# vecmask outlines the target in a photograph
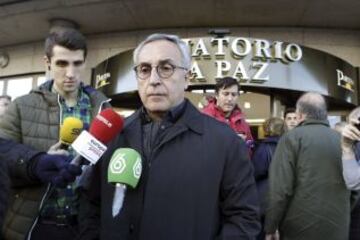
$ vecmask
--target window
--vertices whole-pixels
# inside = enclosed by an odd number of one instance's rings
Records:
[[[45,82],[46,80],[44,73],[36,73],[34,74],[28,74],[20,76],[12,76],[8,77],[0,78],[0,95],[8,95],[12,97],[12,99],[14,99],[20,96],[27,94],[33,89]]]
[[[7,91],[6,95],[8,95],[12,97],[12,99],[14,99],[18,97],[26,94],[29,93],[32,88],[32,84],[33,78],[31,77],[28,77],[24,78],[17,78],[9,80],[8,79],[7,86]]]
[[[2,81],[0,81],[0,95],[3,95],[4,87],[4,82]]]

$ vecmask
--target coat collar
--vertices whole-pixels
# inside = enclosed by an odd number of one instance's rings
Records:
[[[328,120],[319,120],[311,119],[307,119],[305,120],[300,123],[299,123],[297,127],[301,126],[310,125],[323,125],[329,127],[329,123]]]
[[[110,101],[104,94],[91,87],[92,86],[85,85],[81,82],[79,87],[90,97],[91,105],[93,110],[92,115],[95,116],[102,107],[103,104]],[[59,105],[58,100],[58,94],[52,92],[51,89],[53,84],[53,80],[48,80],[37,88],[31,91],[31,92],[43,95],[45,100],[47,101],[50,106],[57,106]]]
[[[203,134],[204,130],[203,121],[203,115],[192,105],[188,99],[185,99],[185,104],[184,108],[185,108],[182,114],[179,118],[175,125],[181,125],[185,126],[195,132],[199,134]],[[130,116],[125,120],[125,124],[124,129],[128,128],[132,128],[136,126],[141,125],[141,109],[138,109],[135,113]]]

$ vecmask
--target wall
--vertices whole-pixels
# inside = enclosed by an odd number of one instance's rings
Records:
[[[360,31],[355,31],[336,29],[281,28],[230,28],[232,33],[231,36],[239,36],[255,38],[262,38],[270,40],[276,40],[288,42],[292,42],[326,52],[341,58],[353,65],[359,67],[360,65]],[[207,36],[208,28],[186,29],[182,27],[177,29],[173,29],[116,33],[112,33],[97,35],[91,35],[87,36],[89,49],[89,53],[87,61],[86,75],[84,77],[84,82],[90,83],[91,69],[93,67],[107,58],[134,47],[149,34],[156,32],[165,32],[179,35],[185,38],[194,37]],[[5,68],[0,70],[0,77],[21,74],[44,71],[43,56],[43,41],[27,44],[12,46],[5,48],[10,57],[9,65]]]

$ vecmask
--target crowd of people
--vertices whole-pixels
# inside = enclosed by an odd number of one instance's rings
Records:
[[[314,92],[305,93],[298,99],[295,108],[286,109],[283,118],[271,117],[263,123],[265,139],[255,142],[243,111],[237,104],[241,87],[236,79],[227,76],[218,80],[215,86],[215,96],[209,98],[206,106],[200,111],[184,96],[190,80],[191,55],[187,46],[178,36],[165,34],[152,34],[139,44],[133,52],[134,67],[142,106],[125,121],[124,127],[108,145],[105,153],[97,163],[86,167],[73,164],[72,160],[77,153],[71,148],[65,150],[59,142],[59,130],[66,117],[75,117],[81,120],[86,131],[99,112],[110,107],[109,100],[104,94],[83,83],[87,52],[86,39],[78,30],[65,29],[50,33],[45,42],[45,66],[51,78],[39,87],[13,101],[7,96],[0,97],[0,210],[1,238],[8,240],[75,239],[127,239],[162,240],[244,239],[273,240],[320,239],[333,240],[356,239],[360,231],[360,213],[356,191],[360,189],[360,144],[360,108],[356,108],[349,116],[349,121],[340,125],[336,131],[330,128],[327,118],[327,106],[323,96]],[[114,204],[120,204],[116,199],[118,195],[119,185],[109,184],[108,174],[119,149],[132,149],[141,157],[139,182],[136,187],[124,187],[118,214],[114,214]],[[87,184],[79,185],[77,179],[86,173]]]

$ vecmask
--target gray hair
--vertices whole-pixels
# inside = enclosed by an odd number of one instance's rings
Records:
[[[160,40],[165,40],[174,43],[178,48],[182,56],[182,61],[183,67],[184,67],[189,70],[190,70],[191,66],[191,59],[190,50],[186,43],[182,40],[176,35],[172,35],[159,33],[155,33],[155,34],[150,35],[143,41],[137,46],[133,53],[133,59],[134,63],[137,63],[138,57],[141,50],[148,43]]]
[[[327,118],[327,108],[326,103],[324,98],[321,94],[314,92],[310,92],[303,94],[298,100],[296,104],[296,108],[298,112],[306,115],[306,119],[322,120],[326,120]]]

